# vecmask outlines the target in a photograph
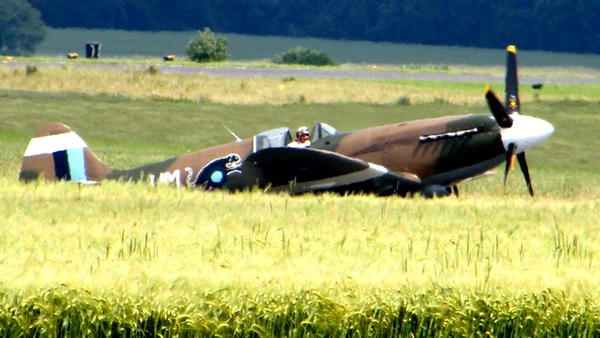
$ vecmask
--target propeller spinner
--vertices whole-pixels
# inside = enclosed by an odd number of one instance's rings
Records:
[[[524,116],[519,114],[509,114],[506,108],[502,105],[493,92],[488,89],[486,92],[486,98],[491,111],[495,118],[501,128],[500,132],[506,153],[506,165],[504,173],[504,185],[506,184],[507,178],[514,156],[516,156],[521,170],[524,176],[530,195],[534,195],[533,189],[525,154],[525,150],[532,148],[547,139],[553,133],[554,128],[551,124],[544,120],[528,116]]]

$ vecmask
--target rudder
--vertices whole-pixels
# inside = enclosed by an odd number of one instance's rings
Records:
[[[83,139],[64,124],[56,122],[46,123],[41,129],[39,129],[29,143],[24,155],[19,176],[19,180],[27,182],[35,180],[41,177],[50,181],[63,180],[81,182],[97,182],[101,180],[113,170],[92,153]]]

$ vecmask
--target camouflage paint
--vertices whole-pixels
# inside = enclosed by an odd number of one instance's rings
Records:
[[[552,126],[543,120],[520,116],[520,128],[513,127],[513,119],[519,108],[516,68],[516,48],[509,46],[508,51],[506,80],[507,108],[487,88],[485,97],[493,114],[441,117],[387,125],[336,135],[335,130],[320,139],[314,139],[311,149],[294,149],[281,146],[269,148],[257,148],[252,138],[205,149],[178,157],[128,170],[114,170],[103,163],[91,152],[83,140],[66,126],[59,123],[48,123],[37,132],[26,150],[19,178],[26,181],[43,177],[50,180],[100,181],[104,179],[131,181],[149,181],[153,183],[173,183],[178,186],[236,189],[247,189],[257,186],[274,191],[288,191],[295,193],[326,191],[343,192],[369,192],[381,195],[396,194],[404,196],[410,193],[420,192],[428,196],[449,194],[461,181],[478,176],[494,168],[513,155],[519,144],[527,148],[527,142],[541,142],[553,132]],[[269,142],[270,136],[284,133],[284,138],[289,138],[289,128],[279,128],[260,135],[262,141]],[[523,150],[517,156],[531,193],[533,193]],[[533,125],[542,127],[535,135],[528,131]]]

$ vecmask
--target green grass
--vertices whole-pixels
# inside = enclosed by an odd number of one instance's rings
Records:
[[[372,126],[438,116],[473,113],[487,113],[486,106],[460,106],[441,104],[401,105],[346,104],[292,105],[226,105],[187,101],[137,100],[108,95],[59,94],[5,91],[1,95],[3,103],[0,121],[0,140],[4,144],[0,153],[3,172],[7,178],[16,178],[22,155],[32,134],[46,121],[59,121],[65,123],[78,132],[101,159],[113,167],[122,169],[162,160],[196,150],[234,140],[222,125],[224,124],[241,137],[246,138],[265,130],[282,126],[310,125],[320,121],[328,123],[344,132]],[[582,200],[599,197],[600,177],[597,170],[600,160],[596,155],[599,141],[592,137],[600,127],[600,119],[596,114],[598,103],[581,101],[542,102],[528,102],[523,109],[523,113],[549,120],[555,127],[555,132],[550,139],[527,154],[536,193],[541,196]],[[467,183],[460,187],[464,196],[481,194],[495,196],[502,196],[501,170],[497,176],[480,181]],[[525,187],[521,173],[517,169],[511,173],[507,188],[508,195],[524,195]]]
[[[415,66],[420,71],[432,70],[441,71],[461,65],[472,67],[482,67],[499,66],[502,70],[505,63],[505,55],[494,49],[463,48],[459,47],[414,45],[369,42],[363,41],[344,41],[307,38],[265,37],[231,34],[221,34],[228,39],[232,61],[271,60],[274,56],[292,48],[300,46],[323,52],[339,63],[346,63],[375,65],[404,65],[408,69]],[[47,37],[37,50],[37,55],[65,59],[68,52],[77,52],[84,58],[84,45],[89,42],[101,42],[100,58],[124,58],[139,57],[160,59],[165,54],[175,54],[180,60],[187,59],[185,48],[190,39],[197,36],[198,32],[135,32],[111,30],[55,29],[49,29]],[[592,70],[596,73],[600,70],[600,57],[596,55],[583,55],[519,50],[519,66],[530,67],[579,68],[578,73],[582,73],[581,68]]]
[[[42,93],[18,91],[3,91],[0,95],[2,99],[0,132],[7,154],[2,163],[18,164],[28,141],[36,130],[46,121],[60,121],[70,126],[80,134],[97,154],[108,163],[118,168],[141,164],[148,161],[158,160],[234,140],[224,127],[223,123],[241,137],[246,138],[265,130],[282,126],[310,125],[319,121],[329,123],[344,132],[372,126],[438,116],[474,113],[487,113],[486,105],[461,106],[440,104],[401,105],[347,104],[337,103],[312,105],[306,104],[268,105],[225,105],[183,100],[135,100],[120,96],[59,93]],[[596,113],[599,102],[570,101],[542,102],[523,102],[523,113],[548,120],[555,126],[555,132],[551,138],[528,154],[534,172],[542,169],[556,171],[565,176],[567,171],[593,173],[600,165],[596,152],[600,144],[593,136],[600,127],[600,119]],[[449,90],[435,84],[426,89],[434,95],[444,96],[436,92]]]

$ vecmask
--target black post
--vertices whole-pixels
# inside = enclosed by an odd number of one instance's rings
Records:
[[[91,58],[93,53],[93,48],[91,44],[89,43],[88,42],[85,46],[85,52],[86,58]]]
[[[95,42],[93,43],[86,43],[85,48],[86,46],[86,58],[98,58],[99,54],[100,47],[100,43]]]

